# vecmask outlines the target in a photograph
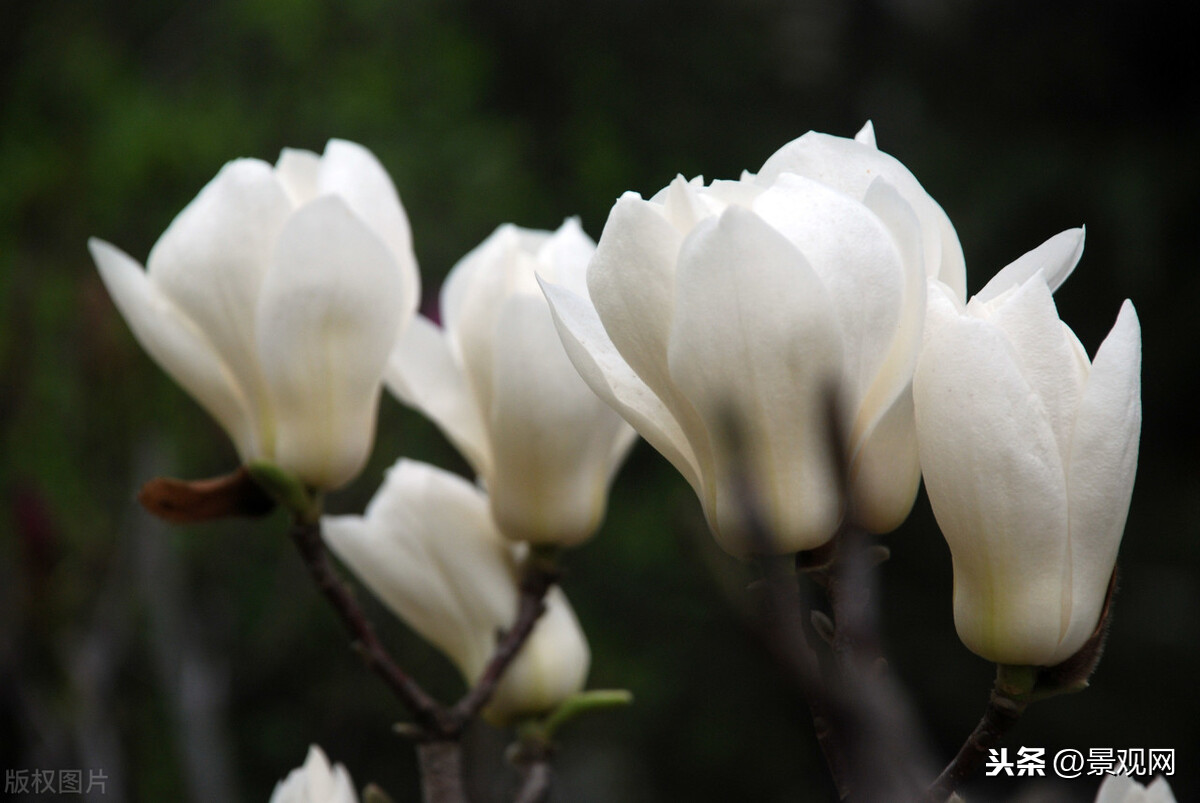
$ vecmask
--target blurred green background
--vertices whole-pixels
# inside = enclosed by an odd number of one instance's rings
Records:
[[[944,0],[527,0],[518,3],[279,0],[47,0],[0,5],[0,769],[102,768],[108,801],[261,801],[316,741],[362,785],[375,780],[402,802],[419,799],[411,748],[388,730],[404,713],[359,664],[283,536],[284,519],[166,528],[132,503],[137,486],[153,474],[206,477],[231,469],[235,453],[220,429],[141,352],[102,288],[84,245],[95,234],[144,259],[159,233],[227,159],[245,155],[274,160],[283,145],[321,150],[331,136],[369,146],[389,169],[407,208],[429,300],[449,267],[502,221],[550,229],[572,214],[597,238],[613,200],[628,188],[650,195],[678,174],[733,178],[809,128],[850,137],[871,118],[881,147],[906,163],[957,225],[973,291],[1006,263],[1060,230],[1087,223],[1087,249],[1078,271],[1057,295],[1061,314],[1093,353],[1126,297],[1134,298],[1144,326],[1144,425],[1139,476],[1122,553],[1122,580],[1109,649],[1089,691],[1034,706],[1007,743],[1047,748],[1175,747],[1177,798],[1200,799],[1198,512],[1196,385],[1200,284],[1194,253],[1200,105],[1186,4],[1172,2]],[[631,688],[637,704],[565,730],[554,801],[810,801],[832,796],[803,708],[737,610],[745,573],[712,545],[689,487],[644,443],[619,475],[603,533],[570,557],[566,586],[593,644],[592,686]],[[911,521],[887,539],[894,557],[882,570],[885,636],[894,671],[913,693],[934,755],[947,759],[981,715],[993,669],[958,644],[950,610],[950,559],[921,494]],[[360,512],[389,464],[401,454],[466,471],[433,426],[386,398],[371,466],[330,507]],[[372,604],[385,637],[412,672],[445,700],[461,691],[451,666]],[[969,800],[1091,800],[1097,781],[1013,785],[981,777],[967,789]],[[471,735],[470,761],[480,800],[505,800],[504,735],[481,727]]]

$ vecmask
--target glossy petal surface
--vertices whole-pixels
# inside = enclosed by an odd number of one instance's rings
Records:
[[[840,375],[842,345],[825,288],[797,249],[756,214],[732,206],[718,219],[705,220],[689,237],[680,256],[677,280],[677,312],[671,334],[670,369],[677,384],[695,406],[710,434],[716,458],[716,494],[705,506],[720,543],[736,555],[761,551],[740,538],[742,514],[733,479],[740,459],[750,460],[750,481],[779,540],[778,551],[792,551],[818,545],[828,538],[837,522],[838,505],[825,431],[819,424],[824,406],[823,388]],[[736,426],[745,446],[735,453],[725,431]]]
[[[415,325],[393,354],[388,381],[396,395],[427,413],[468,457],[490,495],[493,512],[502,530],[511,540],[574,546],[594,534],[603,517],[610,480],[633,440],[628,426],[600,399],[571,362],[539,283],[539,276],[585,293],[585,268],[596,247],[572,218],[554,232],[531,230],[505,224],[456,264],[440,292],[444,330],[425,324]]]
[[[392,255],[340,198],[327,195],[301,208],[289,221],[281,236],[258,301],[258,352],[276,416],[277,439],[276,460],[311,485],[329,488],[339,487],[359,472],[369,453],[383,371],[400,324],[403,289],[401,276]]]
[[[1043,407],[1019,369],[1011,345],[999,330],[967,316],[945,327],[925,346],[913,382],[921,466],[932,506],[955,560],[954,608],[959,635],[969,648],[995,662],[1011,664],[1044,664],[1053,655],[1070,620],[1070,593],[1062,584],[1069,565],[1066,481],[1058,446]]]

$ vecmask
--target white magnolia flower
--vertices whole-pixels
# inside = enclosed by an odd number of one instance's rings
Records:
[[[416,310],[419,282],[407,219],[389,176],[371,153],[358,145],[333,139],[323,155],[286,149],[275,166],[251,158],[230,162],[175,219],[152,249],[145,269],[121,250],[96,238],[88,243],[105,285],[139,342],[148,353],[226,429],[244,462],[268,460],[314,487],[328,489],[344,485],[360,471],[372,445],[384,364],[398,334]]]
[[[738,453],[747,457],[750,481],[781,553],[812,548],[830,539],[842,516],[829,444],[825,393],[832,382],[840,386],[849,424],[849,455],[856,521],[879,533],[901,524],[911,507],[920,479],[912,417],[910,381],[921,339],[926,277],[938,277],[956,287],[965,288],[962,252],[948,218],[900,162],[877,149],[870,123],[852,140],[810,132],[781,149],[755,174],[733,181],[677,180],[649,200],[628,192],[613,207],[586,277],[542,282],[568,353],[586,382],[679,469],[696,491],[719,543],[735,555],[756,551],[739,526],[743,506],[734,480]],[[733,453],[726,431],[731,422],[739,428],[742,449]]]
[[[1176,799],[1166,779],[1160,776],[1153,780],[1147,787],[1127,776],[1119,776],[1109,775],[1101,785],[1095,803],[1176,803]]]
[[[392,355],[386,376],[388,387],[402,400],[429,416],[463,453],[486,487],[496,522],[507,537],[542,544],[576,545],[591,536],[602,521],[610,482],[636,435],[579,377],[563,349],[535,274],[552,281],[569,281],[583,272],[596,247],[572,218],[554,233],[503,225],[452,269],[441,292],[442,328],[419,316],[405,332]]]
[[[1138,318],[1130,301],[1124,303],[1112,330],[1091,362],[1073,332],[1059,319],[1051,294],[1073,269],[1083,250],[1082,229],[1062,233],[1005,268],[964,307],[946,287],[931,282],[927,318],[927,341],[916,370],[914,392],[921,464],[933,511],[953,554],[955,622],[962,641],[977,654],[1001,664],[1054,666],[1074,654],[1095,631],[1124,529],[1136,468],[1141,417],[1140,388],[1141,339]]]
[[[305,763],[302,767],[292,770],[286,778],[277,784],[270,799],[270,803],[357,803],[358,799],[346,768],[340,764],[331,766],[322,750],[317,745],[311,745]]]
[[[402,459],[391,470],[363,516],[340,516],[323,518],[323,534],[329,547],[377,597],[414,630],[440,649],[455,663],[468,683],[474,683],[492,656],[498,633],[511,627],[518,612],[521,546],[503,539],[491,519],[485,494],[467,481],[429,465]],[[546,595],[546,610],[503,677],[484,714],[500,723],[549,710],[583,688],[590,660],[588,645],[564,593],[556,586]]]

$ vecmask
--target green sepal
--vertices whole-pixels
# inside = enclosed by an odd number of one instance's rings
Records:
[[[1038,678],[1039,668],[1035,666],[998,664],[995,685],[995,691],[1000,695],[1023,706],[1032,699]]]
[[[633,700],[632,692],[618,688],[617,690],[590,690],[577,693],[565,699],[558,707],[542,718],[530,718],[517,725],[517,734],[520,742],[548,745],[552,742],[557,731],[561,726],[582,715],[595,711],[630,705]]]
[[[251,476],[260,487],[294,515],[297,520],[307,523],[317,522],[321,513],[321,495],[305,486],[300,479],[272,463],[265,461],[253,461],[246,466]]]
[[[394,803],[393,799],[381,788],[377,784],[371,783],[364,788],[362,794],[362,803]]]

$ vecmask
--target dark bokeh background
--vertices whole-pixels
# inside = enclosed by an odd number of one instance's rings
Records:
[[[1057,294],[1061,314],[1093,352],[1126,296],[1134,298],[1145,328],[1143,455],[1121,561],[1124,569],[1111,644],[1090,691],[1035,705],[1009,741],[1010,747],[1175,747],[1181,802],[1200,796],[1200,640],[1194,245],[1200,108],[1186,3],[1003,0],[11,1],[0,6],[0,768],[103,768],[109,800],[266,801],[276,781],[317,741],[362,784],[373,779],[402,801],[418,800],[411,749],[388,732],[404,715],[363,671],[282,536],[284,520],[167,529],[131,502],[139,483],[155,473],[201,477],[231,468],[234,451],[215,425],[137,347],[97,278],[84,245],[91,234],[143,258],[171,219],[224,162],[239,155],[274,159],[283,145],[319,149],[333,135],[370,146],[390,170],[409,212],[428,294],[450,266],[502,221],[553,229],[568,214],[597,237],[613,199],[627,189],[653,194],[677,173],[732,178],[808,129],[850,136],[873,119],[881,147],[905,161],[956,224],[977,290],[995,270],[1059,230],[1087,223],[1087,251],[1075,277]],[[594,646],[592,686],[631,688],[635,707],[584,721],[565,731],[556,801],[829,800],[810,724],[730,599],[740,596],[741,571],[705,535],[697,503],[673,470],[644,444],[625,467],[602,535],[570,557],[566,585]],[[922,495],[914,517],[888,540],[894,559],[883,570],[884,620],[893,669],[918,701],[932,750],[947,758],[981,714],[992,668],[959,645],[952,629],[949,558]],[[384,470],[400,454],[462,469],[462,463],[427,422],[385,399],[379,439],[370,467],[333,508],[361,511]],[[387,638],[414,673],[449,699],[460,690],[449,665],[374,607]],[[504,736],[482,728],[472,735],[479,778],[500,772]],[[1090,800],[1096,780],[1051,785],[1044,800]],[[1017,788],[982,778],[967,790],[972,801],[1003,800]]]

